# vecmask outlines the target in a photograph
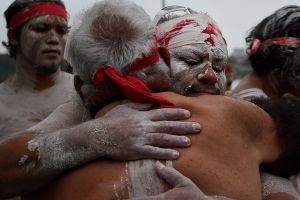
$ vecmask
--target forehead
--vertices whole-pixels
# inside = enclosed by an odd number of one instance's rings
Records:
[[[225,41],[219,28],[213,19],[208,16],[207,14],[203,13],[196,14],[192,14],[170,20],[157,26],[156,33],[155,32],[159,44],[166,47],[170,49],[188,45],[202,44],[206,44],[212,47],[217,48],[227,54],[227,46]]]
[[[28,23],[25,23],[29,25],[38,23],[55,24],[61,24],[66,25],[67,23],[67,21],[62,17],[55,15],[42,15],[44,16],[40,16],[32,19],[27,22]]]
[[[210,46],[212,45],[206,44],[190,44],[186,45],[169,49],[171,56],[180,56],[185,57],[183,56],[192,57],[198,57],[205,56],[210,53],[211,53],[214,58],[220,60],[227,60],[228,56],[226,52],[224,52],[221,48]]]

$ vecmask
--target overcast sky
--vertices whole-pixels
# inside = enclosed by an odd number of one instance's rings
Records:
[[[227,41],[229,52],[230,54],[234,48],[245,48],[244,38],[249,30],[259,22],[259,21],[279,8],[286,5],[300,5],[300,0],[165,0],[167,5],[178,5],[187,6],[197,11],[207,12],[218,24],[223,33],[223,34]],[[79,11],[83,9],[91,6],[96,2],[101,0],[64,0],[65,4],[70,15],[71,23]],[[161,0],[134,0],[137,4],[141,5],[152,18],[160,10],[162,5]],[[0,20],[0,41],[6,40],[6,30],[4,17],[1,17]],[[13,0],[1,0],[0,10],[3,16],[3,14],[6,9]],[[6,51],[1,45],[0,50],[0,54]]]

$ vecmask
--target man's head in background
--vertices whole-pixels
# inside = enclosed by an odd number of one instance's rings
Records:
[[[272,87],[281,95],[285,93],[291,93],[297,96],[300,96],[300,6],[284,6],[265,18],[253,28],[249,35],[245,38],[248,46],[249,58],[252,67],[258,76],[264,77],[269,75],[272,82]]]
[[[6,19],[8,32],[7,31],[8,40],[7,44],[5,44],[11,56],[15,58],[24,65],[33,66],[34,71],[41,74],[52,74],[58,70],[63,58],[66,36],[68,32],[67,17],[68,19],[64,4],[59,0],[15,0],[4,13]]]

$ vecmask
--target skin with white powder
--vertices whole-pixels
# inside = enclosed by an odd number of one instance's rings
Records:
[[[73,75],[60,71],[60,67],[63,57],[66,35],[68,31],[67,26],[67,22],[62,17],[51,15],[45,15],[30,20],[22,27],[19,39],[10,37],[9,39],[11,44],[17,44],[16,65],[16,74],[4,82],[0,84],[0,138],[6,137],[16,132],[24,130],[36,124],[44,119],[56,108],[60,105],[70,100],[74,93],[73,84]]]

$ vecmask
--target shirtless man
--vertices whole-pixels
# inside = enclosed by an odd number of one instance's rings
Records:
[[[43,120],[55,109],[60,105],[70,100],[74,93],[73,84],[73,76],[60,70],[61,65],[64,53],[65,41],[69,28],[67,24],[67,14],[62,3],[56,0],[50,0],[45,2],[52,2],[54,12],[50,13],[40,12],[37,17],[34,12],[23,13],[20,9],[32,5],[38,5],[38,1],[33,2],[16,0],[6,11],[5,15],[7,23],[8,49],[11,56],[15,58],[16,62],[16,72],[11,78],[0,84],[0,138],[6,137],[14,133],[28,128]]]
[[[170,70],[157,59],[158,53],[151,36],[152,31],[147,34],[143,31],[154,30],[147,26],[150,22],[135,4],[124,1],[105,1],[93,6],[83,17],[81,26],[72,33],[68,53],[71,62],[79,75],[76,79],[76,87],[83,101],[90,112],[94,115],[97,107],[124,96],[134,100],[155,102],[162,106],[170,106],[170,102],[163,99],[151,96],[134,76],[139,77],[154,91],[170,89],[184,95],[197,96],[202,93],[217,94],[223,94],[225,90],[224,75],[224,65],[226,57],[226,46],[222,37],[213,38],[207,43],[203,41],[208,38],[201,38],[206,47],[201,49],[208,52],[207,59],[203,59],[199,65],[192,68],[176,66]],[[181,151],[183,155],[181,159],[174,163],[175,167],[189,177],[209,195],[222,195],[239,199],[261,199],[259,164],[263,162],[271,162],[277,160],[282,152],[277,138],[275,126],[269,115],[253,104],[224,97],[218,97],[204,96],[200,98],[185,97],[172,93],[160,93],[180,107],[188,107],[195,111],[192,116],[200,120],[207,127],[200,137],[191,137],[195,147]],[[71,172],[39,192],[28,196],[26,198],[55,199],[118,199],[158,193],[164,190],[164,186],[151,170],[153,161],[148,160],[125,163],[106,161],[96,161]],[[210,24],[212,31],[217,31],[217,25],[206,15],[197,13],[195,23],[185,18],[181,19],[188,25],[194,25],[200,20],[199,27]],[[211,124],[211,120],[222,121],[227,119],[230,124],[239,124],[241,127],[217,127]],[[158,50],[167,62],[168,61],[166,53],[162,48]],[[217,115],[221,111],[228,114],[225,119]],[[245,119],[250,115],[258,116],[261,120],[257,123],[257,118]],[[212,66],[211,59],[220,65]],[[103,110],[95,116],[101,116]],[[214,73],[218,72],[218,80]],[[136,84],[140,86],[137,92]],[[95,54],[88,54],[91,50]],[[140,20],[134,20],[138,16]],[[88,63],[88,68],[84,64]],[[131,85],[134,80],[135,85]]]
[[[50,128],[40,131],[24,130],[33,126],[48,116],[59,105],[66,102],[70,102],[67,106],[73,106],[77,103],[75,94],[74,99],[70,100],[74,90],[72,75],[60,71],[64,50],[66,35],[68,31],[67,20],[67,13],[61,1],[57,0],[15,0],[5,13],[7,21],[8,33],[8,47],[12,56],[16,57],[17,71],[13,77],[0,85],[0,135],[1,139],[0,146],[0,199],[26,193],[42,186],[66,170],[91,160],[105,156],[115,159],[131,160],[144,158],[175,159],[179,156],[178,151],[169,149],[158,148],[163,146],[174,147],[185,147],[191,145],[187,137],[174,135],[200,131],[199,123],[185,123],[173,121],[188,118],[191,113],[182,109],[163,109],[149,112],[150,104],[144,105],[132,103],[126,103],[115,110],[105,121],[101,119],[91,120],[72,129],[68,129],[53,133]],[[112,154],[107,154],[105,145],[91,147],[90,143],[94,143],[95,139],[101,137],[95,134],[87,138],[86,134],[95,129],[102,129],[106,121],[110,121],[110,127],[106,126],[109,134],[107,142],[120,145],[114,148],[119,149]],[[138,140],[143,140],[147,135],[149,129],[158,131],[157,138],[162,137],[166,139],[164,145],[154,137],[146,147],[143,143],[136,144]],[[80,122],[82,118],[88,117],[88,113],[83,112],[78,115],[71,113],[68,118],[68,122],[57,122],[57,125],[66,125]],[[37,137],[43,142],[45,149],[44,153],[32,151],[37,143],[28,142]],[[115,136],[122,133],[128,136],[122,139]],[[11,136],[17,131],[24,131],[18,134]],[[124,112],[128,115],[118,116]],[[140,122],[148,120],[148,124]],[[85,146],[89,149],[84,152]],[[73,157],[72,152],[78,156]],[[55,169],[50,167],[56,165]],[[49,139],[48,131],[51,136]],[[78,140],[73,139],[77,136]],[[58,112],[62,109],[58,108]]]

